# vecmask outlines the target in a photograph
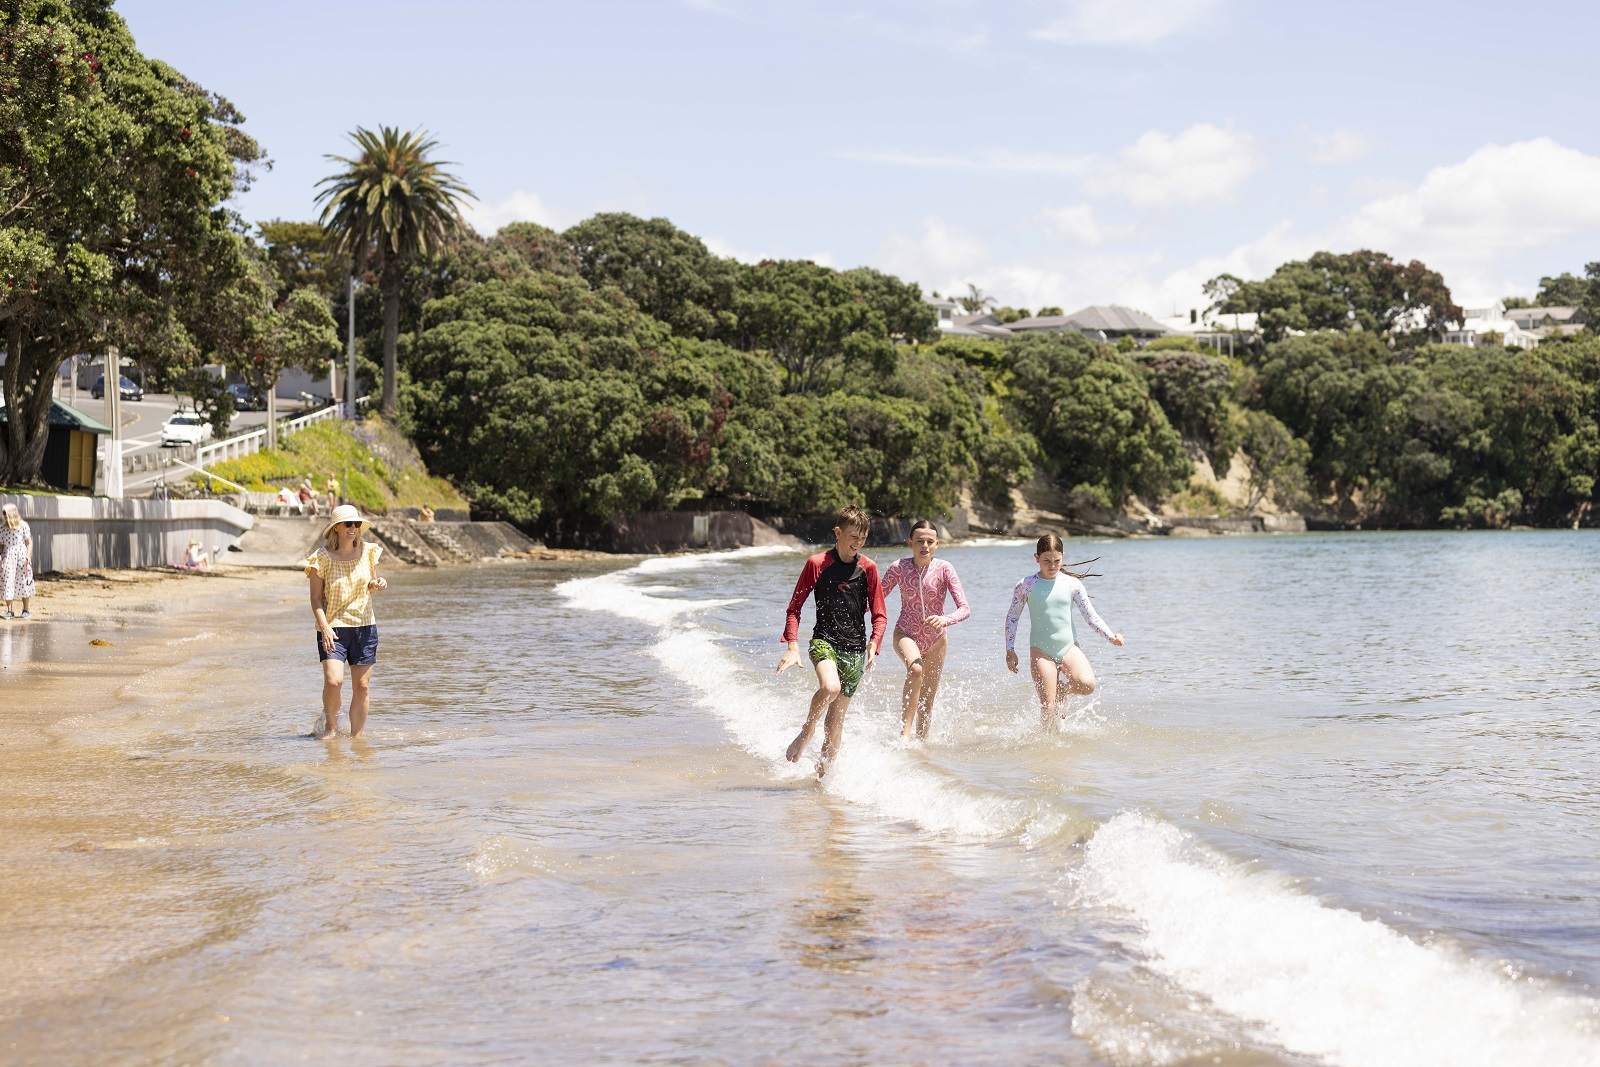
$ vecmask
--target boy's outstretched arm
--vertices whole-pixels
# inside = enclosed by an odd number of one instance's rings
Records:
[[[788,646],[775,672],[780,674],[785,670],[801,662],[798,639],[801,616],[805,602],[810,595],[822,570],[823,555],[815,555],[807,559],[786,610],[786,619],[782,639]]]
[[[869,606],[872,623],[871,636],[868,643],[868,656],[867,665],[870,666],[881,650],[881,644],[887,625],[887,617],[884,592],[877,566],[869,561],[863,561],[868,564],[866,572]]]

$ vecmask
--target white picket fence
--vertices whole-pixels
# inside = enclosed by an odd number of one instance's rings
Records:
[[[267,431],[265,427],[212,443],[199,446],[196,450],[196,465],[206,467],[214,463],[235,459],[260,451],[265,445]],[[329,405],[309,414],[278,422],[278,435],[280,439],[318,422],[340,417],[340,408],[336,405]]]
[[[189,461],[202,468],[218,462],[234,459],[257,452],[265,447],[266,429],[263,427],[218,441],[194,446],[181,446],[175,449],[154,449],[125,455],[123,459],[124,473],[129,474],[170,466],[174,459]],[[279,421],[278,432],[280,439],[315,423],[341,417],[341,408],[337,405],[330,405],[306,415]]]

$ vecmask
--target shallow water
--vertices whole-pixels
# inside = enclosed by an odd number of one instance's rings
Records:
[[[1382,534],[1070,544],[1102,557],[1089,590],[1128,645],[1116,650],[1079,627],[1103,686],[1055,735],[1041,733],[1026,677],[1005,672],[1000,628],[1011,585],[1032,566],[1026,546],[949,548],[975,612],[955,630],[932,738],[910,751],[897,745],[899,663],[885,660],[852,703],[843,753],[823,784],[781,758],[810,694],[809,671],[772,678],[782,611],[802,556],[781,551],[658,560],[606,573],[510,567],[400,575],[380,604],[383,642],[369,737],[324,745],[293,736],[309,727],[318,679],[301,603],[211,631],[182,675],[132,683],[122,706],[65,722],[49,758],[7,763],[4,819],[25,863],[7,879],[4,945],[25,964],[0,979],[0,1045],[27,1063],[763,1063],[1555,1065],[1600,1063],[1600,741],[1591,725],[1600,684],[1589,632],[1600,539],[1591,533]]]

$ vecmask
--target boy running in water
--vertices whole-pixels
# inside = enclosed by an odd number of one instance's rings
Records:
[[[826,713],[824,742],[817,772],[820,778],[839,750],[845,713],[865,671],[871,667],[880,649],[887,622],[883,591],[875,563],[859,553],[869,533],[869,517],[863,508],[853,505],[840,510],[834,530],[836,547],[808,558],[788,606],[783,639],[789,646],[775,670],[778,675],[801,662],[798,634],[803,605],[815,590],[816,621],[808,651],[819,681],[802,729],[786,751],[789,762],[798,762],[811,738],[819,719]],[[864,617],[869,611],[873,622],[870,640],[865,633]]]

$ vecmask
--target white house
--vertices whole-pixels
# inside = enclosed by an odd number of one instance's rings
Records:
[[[1464,318],[1459,321],[1456,328],[1446,332],[1443,339],[1447,343],[1474,346],[1487,346],[1499,345],[1529,349],[1537,346],[1540,337],[1531,332],[1523,329],[1516,319],[1508,316],[1503,302],[1496,300],[1491,303],[1463,307]]]

